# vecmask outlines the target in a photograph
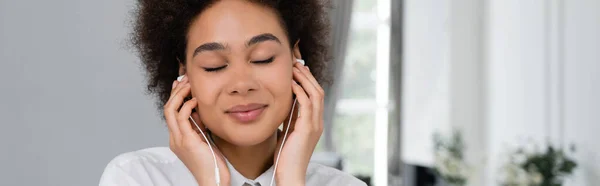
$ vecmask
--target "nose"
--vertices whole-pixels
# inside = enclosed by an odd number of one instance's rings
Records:
[[[231,95],[246,95],[254,91],[258,90],[260,86],[256,79],[253,72],[252,73],[252,69],[246,66],[240,65],[242,67],[238,67],[238,68],[233,70],[231,76],[232,74],[231,82],[229,87],[227,91]]]

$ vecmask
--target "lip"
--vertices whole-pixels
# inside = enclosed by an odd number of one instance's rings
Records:
[[[257,119],[267,107],[268,106],[264,104],[252,103],[251,104],[243,105],[237,105],[225,111],[225,113],[234,119],[240,122],[241,123],[248,123],[253,121]]]

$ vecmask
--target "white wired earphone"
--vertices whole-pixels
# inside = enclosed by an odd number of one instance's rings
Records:
[[[211,143],[215,144],[214,143],[211,138],[210,142],[204,133],[200,128],[199,126],[192,117],[191,115],[189,118],[200,132],[203,137],[207,143],[213,157],[215,167],[214,172],[215,170],[215,174],[216,186],[220,186],[220,175],[215,153],[212,147]],[[274,167],[273,174],[271,181],[270,186],[273,186],[276,171],[280,155],[288,133],[291,122],[292,116],[297,101],[296,97],[293,103],[288,122],[281,145],[277,154],[277,155]],[[305,61],[301,59],[297,59],[295,60],[303,65],[305,65]],[[177,81],[181,82],[181,81],[185,75],[182,75],[177,78]]]

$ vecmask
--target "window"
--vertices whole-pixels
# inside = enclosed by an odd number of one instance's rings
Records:
[[[390,0],[354,0],[352,17],[342,79],[335,81],[341,84],[341,91],[336,108],[331,135],[336,150],[344,159],[344,170],[354,175],[371,176],[375,186],[387,185],[387,140],[388,112],[390,106],[388,97],[389,87],[389,54],[390,24],[389,20],[390,14]]]

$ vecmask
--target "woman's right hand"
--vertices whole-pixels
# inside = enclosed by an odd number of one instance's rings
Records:
[[[164,113],[169,130],[170,142],[170,148],[184,164],[189,170],[195,178],[199,185],[204,186],[208,186],[215,185],[215,170],[213,156],[207,142],[197,131],[192,128],[189,118],[191,115],[205,135],[206,132],[197,112],[192,113],[192,109],[197,108],[197,99],[193,98],[185,103],[183,101],[186,96],[190,95],[191,89],[187,76],[185,76],[181,82],[174,81],[172,88],[170,97],[168,101],[164,106]],[[228,169],[222,155],[217,148],[213,148],[217,159],[217,163],[219,167],[221,185],[229,186],[230,178]]]

